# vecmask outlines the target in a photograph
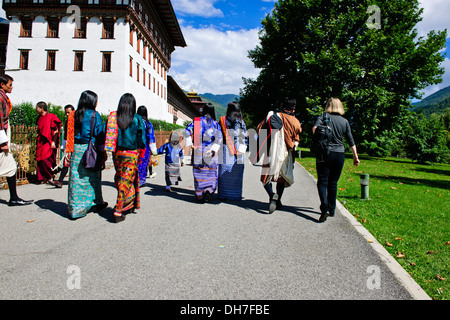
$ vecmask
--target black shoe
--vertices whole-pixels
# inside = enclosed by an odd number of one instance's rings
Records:
[[[205,197],[204,195],[205,202],[209,202],[208,203],[212,201],[212,197],[209,191],[208,191],[205,193]]]
[[[103,210],[108,206],[108,203],[107,202],[103,202],[103,203],[95,205],[92,209],[93,212],[95,213],[99,213]]]
[[[20,206],[29,205],[33,203],[34,201],[32,200],[26,201],[22,199],[19,198],[15,200],[11,200],[8,202],[8,206]]]
[[[283,205],[282,204],[280,200],[279,199],[276,203],[276,210],[277,210],[281,209]]]
[[[123,215],[117,216],[119,215],[115,215],[113,216],[113,220],[115,223],[119,223],[125,220],[125,215],[121,214]]]
[[[319,219],[320,222],[324,222],[328,219],[326,218],[330,215],[327,213],[322,213]]]
[[[269,205],[269,213],[271,214],[277,209],[278,195],[279,194],[273,194],[272,198]]]

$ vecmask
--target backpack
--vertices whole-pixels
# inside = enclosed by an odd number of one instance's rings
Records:
[[[327,157],[329,153],[329,147],[332,135],[332,131],[330,125],[330,116],[326,113],[322,113],[321,117],[322,123],[318,125],[312,138],[312,142],[310,150],[316,157],[320,162],[326,161]]]

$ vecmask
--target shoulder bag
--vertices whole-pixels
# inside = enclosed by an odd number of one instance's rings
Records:
[[[96,112],[94,111],[91,118],[90,135],[88,147],[83,156],[80,162],[85,168],[95,171],[101,171],[105,168],[105,164],[106,160],[105,153],[101,145],[97,145],[92,142],[92,135],[93,135]],[[103,147],[104,150],[104,144]]]

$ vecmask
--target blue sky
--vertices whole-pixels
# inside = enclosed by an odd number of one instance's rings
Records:
[[[213,26],[221,30],[227,30],[250,29],[260,26],[261,20],[268,13],[273,9],[275,1],[271,0],[249,0],[245,1],[239,0],[195,1],[172,0],[173,5],[177,11],[179,18],[183,19],[185,24],[199,28]]]
[[[259,72],[248,58],[248,51],[255,48],[259,44],[258,33],[261,27],[261,20],[272,11],[275,1],[271,0],[172,0],[172,4],[176,13],[185,38],[188,45],[186,48],[177,48],[172,57],[172,67],[170,73],[184,90],[193,90],[199,93],[204,93],[208,92],[218,94],[239,94],[239,89],[243,86],[242,77],[251,78],[256,78]]]
[[[276,1],[270,0],[172,0],[172,4],[177,15],[188,46],[184,48],[177,48],[172,57],[172,66],[170,73],[184,90],[194,90],[199,93],[211,92],[217,94],[223,94],[228,93],[239,94],[239,89],[243,86],[242,77],[249,78],[256,78],[259,73],[247,57],[247,52],[259,45],[258,34],[261,27],[261,21],[273,8]],[[420,36],[425,36],[431,30],[441,30],[448,29],[449,35],[447,45],[450,46],[450,20],[448,16],[450,9],[450,0],[422,0],[420,5],[424,8],[423,21],[416,25]],[[424,97],[450,85],[450,59],[449,49],[446,49],[447,57],[442,66],[447,70],[443,77],[443,83],[424,89]]]

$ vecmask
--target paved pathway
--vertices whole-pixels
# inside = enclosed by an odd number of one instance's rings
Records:
[[[319,203],[314,179],[298,164],[295,168],[295,184],[284,192],[282,210],[268,214],[268,198],[259,180],[260,167],[248,164],[245,169],[244,200],[235,202],[220,202],[215,198],[211,204],[199,204],[194,201],[192,167],[187,166],[182,169],[182,181],[172,194],[164,191],[164,165],[156,167],[157,177],[141,190],[142,209],[136,214],[129,214],[124,222],[115,224],[109,222],[117,196],[113,181],[114,169],[105,170],[103,176],[103,195],[109,206],[101,215],[92,213],[84,218],[73,221],[67,218],[67,183],[61,190],[45,185],[25,185],[18,188],[20,197],[36,200],[32,206],[11,208],[6,205],[9,195],[7,190],[0,190],[0,299],[133,299],[234,300],[257,299],[265,300],[304,299],[427,299],[426,295],[398,264],[388,256],[380,244],[339,205],[337,215],[319,224]]]

